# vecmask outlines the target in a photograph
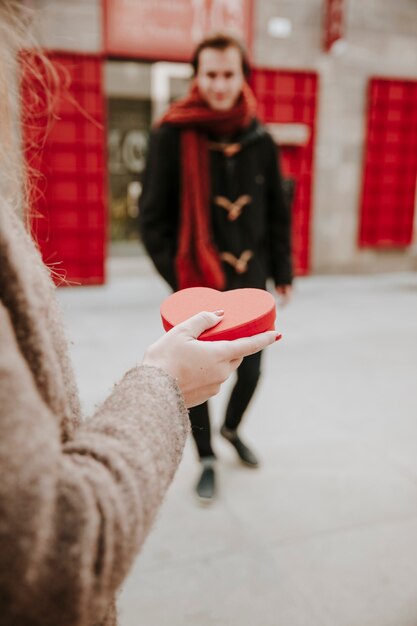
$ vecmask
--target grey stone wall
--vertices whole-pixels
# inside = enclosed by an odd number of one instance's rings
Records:
[[[320,80],[311,231],[311,272],[355,272],[417,269],[417,245],[401,250],[380,251],[359,249],[357,243],[358,220],[365,132],[366,87],[370,76],[385,76],[417,79],[417,47],[416,42],[417,0],[347,0],[346,49],[338,55],[324,53],[321,48],[324,0],[254,0],[253,62],[260,67],[287,68],[318,71]],[[41,45],[48,49],[88,52],[100,52],[103,47],[101,0],[32,0],[31,4],[37,12],[36,33]],[[286,38],[275,38],[268,34],[268,22],[275,17],[287,18],[292,24],[292,34]]]
[[[33,7],[36,18],[34,31],[37,42],[46,49],[54,50],[93,53],[102,51],[103,45],[102,32],[103,28],[102,11],[102,0],[32,0],[31,6]]]
[[[314,70],[318,72],[320,82],[311,239],[311,272],[351,272],[417,269],[417,248],[415,244],[408,249],[383,251],[358,249],[357,237],[366,119],[366,88],[370,76],[381,76],[417,79],[417,47],[416,42],[417,2],[413,0],[347,0],[346,49],[339,54],[325,54],[321,49],[324,1],[320,0],[262,0],[255,3],[255,30],[253,59],[256,66]],[[292,34],[286,38],[273,38],[268,33],[268,21],[275,17],[288,18],[292,24]]]

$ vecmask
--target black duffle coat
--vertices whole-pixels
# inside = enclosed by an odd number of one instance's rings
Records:
[[[290,208],[284,194],[276,145],[262,124],[255,119],[249,128],[232,138],[230,143],[240,143],[240,150],[232,156],[228,156],[218,147],[222,144],[219,138],[211,138],[210,149],[211,224],[213,241],[222,258],[226,279],[226,289],[250,287],[264,288],[269,277],[278,285],[291,285],[292,276]],[[152,130],[140,204],[140,229],[143,242],[158,271],[171,287],[176,290],[175,260],[180,219],[181,193],[181,177],[180,128],[166,124]]]

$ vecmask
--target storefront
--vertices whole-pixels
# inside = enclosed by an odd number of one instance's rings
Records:
[[[56,265],[59,277],[70,283],[97,284],[105,282],[105,261],[108,254],[139,254],[141,249],[138,227],[138,217],[147,146],[151,125],[172,101],[186,93],[191,77],[191,68],[187,61],[196,42],[208,31],[226,29],[239,35],[250,49],[252,41],[252,1],[238,0],[234,2],[184,0],[174,3],[167,0],[156,2],[116,2],[107,0],[104,13],[105,54],[81,54],[50,51],[49,55],[63,81],[55,105],[54,118],[37,166],[41,172],[44,187],[38,195],[35,214],[43,217],[32,222],[46,262]],[[293,223],[295,260],[298,274],[309,271],[309,233],[315,127],[317,80],[315,73],[255,69],[252,76],[252,85],[259,100],[259,112],[280,144],[284,174],[296,182]],[[28,143],[34,144],[29,132]]]
[[[314,11],[306,0],[298,11],[291,2],[280,8],[285,17],[275,17],[276,3],[270,0],[156,0],[77,0],[50,4],[39,12],[41,41],[61,78],[58,93],[54,83],[54,112],[46,122],[30,101],[23,131],[26,155],[36,176],[32,210],[33,228],[45,260],[66,283],[97,284],[105,282],[106,259],[112,254],[142,254],[137,225],[143,174],[150,128],[172,99],[185,94],[192,73],[187,62],[195,43],[209,30],[231,30],[246,42],[253,64],[252,85],[259,103],[259,113],[279,145],[284,176],[295,181],[295,195],[292,210],[294,263],[297,273],[393,270],[415,267],[415,198],[417,159],[417,128],[415,121],[417,94],[410,34],[392,30],[392,47],[385,47],[390,37],[375,34],[382,23],[382,15],[373,25],[373,38],[368,38],[361,19],[361,2],[351,1],[348,47],[343,48],[345,17],[343,0],[315,0]],[[392,29],[402,10],[393,6],[383,25]],[[386,56],[375,56],[375,49],[383,44]],[[396,53],[398,41],[408,55]],[[320,17],[324,5],[327,9],[325,24]],[[38,125],[49,130],[41,139]],[[311,24],[305,21],[307,14],[316,18]]]

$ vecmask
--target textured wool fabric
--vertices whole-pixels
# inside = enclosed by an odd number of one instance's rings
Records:
[[[243,84],[242,93],[233,107],[224,111],[219,111],[210,107],[200,94],[197,83],[193,81],[187,96],[173,103],[158,123],[160,125],[166,123],[183,128],[190,128],[216,136],[231,136],[249,125],[251,121],[256,115],[257,106],[254,94],[247,82]]]
[[[179,289],[200,286],[210,287],[221,290],[226,286],[221,260],[213,242],[210,215],[210,190],[208,144],[207,135],[224,136],[231,136],[249,125],[256,115],[256,100],[248,84],[244,83],[242,93],[236,103],[229,111],[219,111],[212,109],[200,95],[197,84],[194,82],[187,97],[173,104],[158,124],[168,124],[181,128],[181,215],[176,262],[176,271]]]
[[[272,278],[277,286],[292,283],[291,240],[291,212],[284,196],[276,146],[263,125],[255,119],[249,128],[238,135],[241,150],[231,158],[216,150],[210,149],[209,158],[211,185],[210,221],[214,243],[219,253],[229,252],[239,259],[246,249],[252,251],[253,255],[244,274],[238,274],[228,262],[222,263],[226,279],[226,289],[250,287],[264,288],[267,278]],[[182,169],[180,156],[182,129],[165,124],[152,130],[140,204],[140,223],[142,240],[157,270],[174,291],[179,288],[175,262],[177,256],[181,219]],[[218,201],[219,197],[227,198],[233,203],[246,196],[250,198],[243,208],[238,219],[231,221],[228,213]]]
[[[188,414],[176,382],[160,369],[145,366],[132,368],[124,377],[92,418],[83,421],[52,284],[36,250],[17,217],[0,202],[0,597],[0,624],[15,626],[115,626],[116,620],[114,597],[150,529],[158,508],[178,466],[189,427]]]

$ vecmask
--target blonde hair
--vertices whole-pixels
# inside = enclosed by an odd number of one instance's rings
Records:
[[[12,202],[14,206],[22,206],[23,195],[25,186],[20,135],[20,99],[18,59],[19,51],[26,46],[27,23],[24,16],[24,10],[20,2],[0,1],[0,193],[5,200]]]
[[[53,86],[57,81],[56,71],[49,60],[36,44],[32,31],[34,12],[21,1],[11,0],[0,0],[0,195],[28,222],[33,202],[33,195],[36,191],[36,178],[40,176],[28,155],[33,155],[41,150],[45,139],[49,116],[53,108]],[[34,111],[42,111],[42,125],[33,119]]]

